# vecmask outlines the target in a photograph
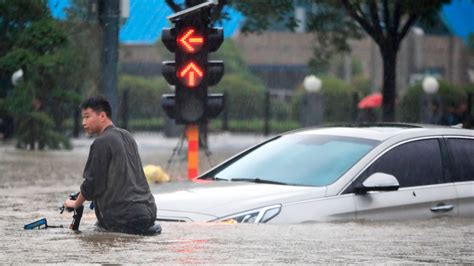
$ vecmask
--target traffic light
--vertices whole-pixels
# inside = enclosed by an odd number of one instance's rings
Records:
[[[208,61],[208,54],[217,50],[223,42],[223,29],[211,27],[210,12],[215,3],[207,2],[179,12],[168,17],[175,27],[162,30],[162,40],[168,50],[174,53],[175,61],[164,61],[162,67],[162,73],[169,84],[175,85],[175,94],[169,94],[163,95],[161,103],[167,114],[179,124],[186,124],[202,122],[216,117],[222,109],[224,104],[224,98],[222,94],[216,94],[208,95],[208,86],[216,85],[222,77],[224,72],[224,65],[222,61]]]

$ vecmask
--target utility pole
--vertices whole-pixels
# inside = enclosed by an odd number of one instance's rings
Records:
[[[99,24],[102,30],[102,36],[101,69],[102,74],[101,77],[101,89],[107,99],[110,103],[112,108],[112,120],[116,123],[118,108],[117,69],[118,59],[118,42],[119,30],[120,8],[119,9],[120,0],[98,0]]]

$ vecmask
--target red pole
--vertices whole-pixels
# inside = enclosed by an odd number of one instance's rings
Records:
[[[196,124],[190,124],[186,126],[186,133],[188,144],[188,179],[191,180],[198,176],[199,168],[199,132],[198,125]]]

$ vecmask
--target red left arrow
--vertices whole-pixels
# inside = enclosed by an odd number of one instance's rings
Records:
[[[194,29],[189,29],[185,31],[185,32],[179,39],[179,44],[187,51],[192,53],[195,52],[200,49],[203,43],[203,39],[202,36],[194,35],[195,31]]]
[[[186,85],[190,87],[194,87],[198,85],[201,81],[203,76],[203,72],[202,69],[193,62],[190,62],[190,63],[184,66],[181,71],[180,71],[178,76],[181,78],[186,78],[188,82],[185,82]]]

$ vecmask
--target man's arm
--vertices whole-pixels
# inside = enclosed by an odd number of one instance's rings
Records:
[[[106,144],[103,140],[96,139],[92,145],[91,148],[84,172],[84,180],[80,188],[81,194],[86,200],[94,200],[100,195],[101,195],[106,188],[108,171],[111,155],[109,150]]]

